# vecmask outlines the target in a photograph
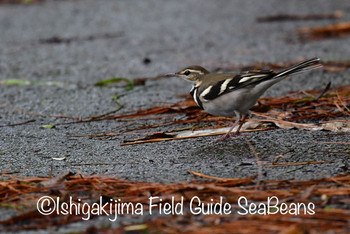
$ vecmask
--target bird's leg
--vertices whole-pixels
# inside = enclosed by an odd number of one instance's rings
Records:
[[[234,139],[234,137],[232,137],[230,133],[231,133],[234,128],[236,127],[239,122],[241,118],[241,115],[240,114],[236,114],[237,118],[233,125],[232,126],[226,134],[222,137],[216,140],[218,141],[222,141],[228,138],[232,138]],[[237,131],[235,134],[236,136]],[[240,124],[240,126],[239,129],[241,126]]]
[[[247,114],[241,117],[241,122],[237,130],[234,134],[234,136],[237,136],[241,134],[240,131],[241,128],[245,122],[245,121],[248,116]]]

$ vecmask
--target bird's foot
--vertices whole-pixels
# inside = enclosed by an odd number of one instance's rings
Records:
[[[236,131],[233,135],[233,137],[236,137],[242,135],[240,131]]]
[[[228,138],[232,138],[230,139],[236,140],[237,138],[237,136],[241,135],[241,133],[237,131],[238,132],[236,132],[233,134],[227,133],[222,137],[216,140],[217,142],[219,141],[223,141],[227,139]]]
[[[218,142],[219,141],[223,141],[227,139],[227,138],[231,138],[231,135],[229,134],[225,134],[224,136],[217,139],[216,141]]]

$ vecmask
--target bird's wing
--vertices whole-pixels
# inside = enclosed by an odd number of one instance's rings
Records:
[[[253,85],[256,85],[266,80],[273,78],[277,74],[270,70],[260,70],[254,71],[243,72],[239,74],[235,75],[228,76],[226,75],[221,77],[219,81],[208,82],[208,85],[200,90],[200,97],[202,101],[207,101],[212,100],[222,95],[235,90],[238,89]]]

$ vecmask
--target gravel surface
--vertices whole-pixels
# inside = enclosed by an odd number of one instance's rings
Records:
[[[23,79],[34,82],[61,82],[50,86],[46,84],[18,85],[0,85],[1,115],[0,124],[16,123],[34,119],[35,122],[19,126],[1,128],[1,169],[9,171],[21,171],[22,175],[47,176],[53,167],[53,174],[76,168],[87,174],[108,174],[131,180],[147,181],[176,182],[193,179],[185,171],[192,170],[220,177],[243,177],[256,173],[256,166],[254,157],[243,139],[213,144],[214,137],[210,137],[128,146],[118,146],[125,139],[130,139],[134,136],[124,136],[102,141],[95,138],[72,138],[67,135],[115,132],[126,124],[115,120],[58,126],[52,129],[44,129],[39,126],[65,122],[46,115],[62,115],[83,117],[99,115],[118,108],[112,98],[117,94],[125,93],[118,101],[124,105],[123,111],[140,109],[180,101],[179,94],[186,94],[191,86],[186,82],[175,78],[147,82],[145,86],[138,86],[126,93],[122,87],[95,87],[94,82],[113,77],[146,77],[175,71],[190,64],[199,64],[211,68],[227,63],[250,65],[257,61],[284,62],[317,56],[325,60],[345,60],[350,53],[347,38],[301,43],[288,43],[285,39],[299,28],[333,23],[334,20],[257,23],[256,17],[284,13],[327,13],[342,9],[346,11],[346,1],[322,1],[312,2],[290,1],[283,5],[275,1],[253,4],[249,1],[219,1],[215,2],[187,1],[180,4],[174,1],[49,1],[41,4],[23,5],[0,5],[0,63],[1,79]],[[286,168],[264,170],[268,179],[279,178],[300,179],[312,178],[344,172],[348,157],[315,152],[315,149],[340,147],[311,143],[316,140],[349,141],[349,136],[329,136],[329,132],[313,132],[293,130],[276,130],[272,131],[247,134],[248,138],[254,143],[263,161],[270,162],[279,154],[289,151],[282,161],[293,162],[311,160],[334,161],[334,164],[311,165],[295,172],[285,174]],[[349,72],[335,73],[313,71],[285,80],[269,90],[267,95],[283,95],[290,91],[321,88],[330,80],[334,86],[346,83]],[[54,38],[67,39],[57,43],[43,43]],[[52,159],[67,156],[67,161],[56,161]],[[168,126],[158,130],[174,129],[180,126]],[[147,58],[152,61],[147,65],[142,62]],[[40,113],[47,116],[35,116],[29,113]],[[73,165],[103,163],[103,165]],[[350,17],[345,14],[343,21]]]
[[[212,143],[218,136],[126,146],[120,146],[123,140],[136,137],[128,135],[115,137],[104,141],[88,137],[76,138],[67,136],[118,131],[127,127],[125,122],[111,120],[57,126],[51,129],[39,127],[69,121],[49,116],[62,115],[84,117],[99,115],[119,108],[112,98],[117,94],[126,94],[118,100],[125,106],[121,111],[137,110],[180,101],[179,95],[188,93],[191,85],[177,78],[150,81],[127,92],[119,86],[97,87],[93,83],[113,77],[152,77],[162,73],[174,72],[188,65],[197,64],[211,69],[228,64],[251,65],[259,61],[272,62],[286,62],[315,57],[325,60],[349,60],[350,50],[348,37],[303,43],[297,42],[288,42],[298,28],[327,25],[337,22],[350,20],[349,3],[345,0],[286,1],[268,0],[264,1],[228,0],[208,1],[199,0],[181,1],[156,1],[75,0],[71,1],[46,1],[39,4],[17,5],[0,5],[0,80],[21,79],[35,82],[27,85],[0,85],[0,125],[16,123],[31,120],[36,121],[24,125],[0,128],[0,171],[19,171],[22,176],[48,176],[51,172],[55,175],[67,170],[80,171],[84,174],[104,174],[130,180],[173,183],[192,180],[193,176],[187,174],[187,169],[219,177],[246,177],[258,173],[255,158],[244,139]],[[336,141],[349,142],[350,135],[333,135],[325,131],[280,130],[246,133],[247,138],[253,143],[263,162],[272,162],[276,156],[286,153],[280,162],[333,161],[333,164],[313,164],[294,171],[297,167],[263,168],[263,179],[302,179],[319,178],[348,172],[349,157],[343,154],[320,153],[319,150],[344,151],[343,145],[318,144],[313,141]],[[269,90],[267,96],[283,95],[291,91],[323,88],[331,80],[333,86],[348,84],[350,71],[331,73],[319,70],[302,74],[283,81]],[[298,14],[329,13],[343,9],[344,17],[338,20],[319,20],[258,23],[255,18],[283,13]],[[189,125],[177,125],[155,129],[162,131],[184,127]],[[68,160],[62,161],[52,160],[66,156]],[[40,82],[55,81],[52,85]]]

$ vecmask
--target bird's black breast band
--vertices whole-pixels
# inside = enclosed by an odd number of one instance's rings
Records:
[[[191,90],[190,92],[191,96],[192,96],[199,107],[203,109],[202,103],[199,97],[198,92],[198,87],[196,87],[194,86]]]

